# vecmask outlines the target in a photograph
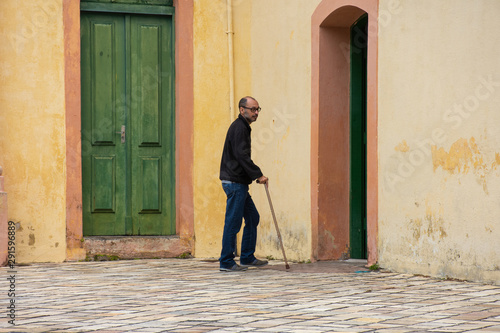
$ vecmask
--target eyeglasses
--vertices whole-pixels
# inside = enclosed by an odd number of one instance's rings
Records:
[[[256,108],[255,107],[251,108],[245,106],[241,106],[246,109],[251,110],[252,113],[254,113],[258,111],[259,113],[261,110],[261,108],[260,107]]]

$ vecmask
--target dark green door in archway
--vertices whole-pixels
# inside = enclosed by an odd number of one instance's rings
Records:
[[[174,65],[172,15],[141,15],[122,13],[104,13],[87,11],[81,13],[82,134],[82,153],[83,231],[85,236],[100,235],[175,235],[174,130]]]
[[[367,137],[366,133],[367,81],[367,30],[368,16],[364,15],[356,22],[351,27],[350,59],[351,63],[350,110],[350,221],[350,258],[367,259],[367,223],[366,218],[367,214],[366,203],[367,185],[366,169],[366,143]]]

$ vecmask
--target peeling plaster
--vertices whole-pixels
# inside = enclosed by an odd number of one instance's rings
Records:
[[[451,174],[467,174],[470,172],[474,174],[478,183],[482,185],[485,193],[488,194],[486,178],[493,170],[496,170],[498,165],[500,165],[500,155],[497,151],[494,157],[490,157],[490,154],[483,152],[478,145],[475,138],[471,137],[468,141],[465,138],[461,138],[452,144],[449,151],[447,153],[443,147],[438,148],[435,144],[432,147],[432,153],[433,169],[435,173],[439,167]]]
[[[29,235],[29,241],[28,245],[32,246],[33,245],[35,244],[35,234],[31,233]]]
[[[406,141],[407,140],[403,140],[402,142],[397,145],[394,149],[396,150],[394,151],[404,152],[408,152],[410,149]]]

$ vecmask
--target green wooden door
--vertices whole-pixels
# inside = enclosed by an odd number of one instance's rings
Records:
[[[365,15],[351,26],[351,45],[350,49],[351,58],[350,127],[350,229],[350,258],[367,259],[367,252],[366,193],[366,123],[367,85],[366,80],[367,74],[367,27],[368,17]]]
[[[82,12],[81,19],[82,128],[83,230],[85,236],[98,235],[166,235],[175,234],[174,129],[174,72],[172,16],[162,16]]]

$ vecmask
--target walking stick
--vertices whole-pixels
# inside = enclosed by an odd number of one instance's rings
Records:
[[[278,225],[273,207],[271,199],[268,188],[268,184],[266,182],[265,184],[265,188],[270,207],[274,223],[277,233],[278,237],[281,247],[286,266],[286,269],[290,269],[290,267],[287,261],[282,239]]]

